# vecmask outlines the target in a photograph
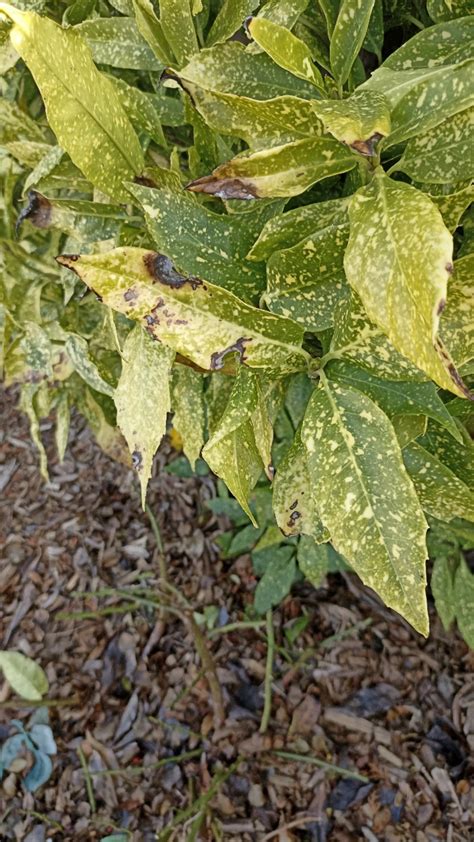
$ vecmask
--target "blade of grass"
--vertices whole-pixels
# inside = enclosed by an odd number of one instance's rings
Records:
[[[292,760],[297,762],[301,762],[316,766],[330,773],[355,780],[365,783],[370,782],[368,778],[361,774],[327,762],[311,756],[302,755],[297,753],[279,750],[275,750],[270,753],[285,760]]]

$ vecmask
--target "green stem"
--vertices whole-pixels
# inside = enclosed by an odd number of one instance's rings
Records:
[[[81,747],[79,746],[77,750],[84,776],[87,794],[92,814],[96,812],[96,802],[93,787],[92,779],[90,771],[88,767],[86,759]]]
[[[276,750],[271,752],[273,754],[283,759],[307,763],[318,767],[335,774],[365,783],[369,783],[369,778],[358,773],[321,760],[312,756],[301,755],[296,753]]]
[[[266,615],[267,652],[265,675],[264,694],[264,708],[260,728],[260,733],[265,734],[268,727],[271,712],[272,694],[273,662],[275,643],[274,639],[273,614],[270,609]]]

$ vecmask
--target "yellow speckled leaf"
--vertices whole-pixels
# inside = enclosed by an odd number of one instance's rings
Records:
[[[257,44],[280,66],[302,79],[311,83],[324,95],[324,84],[320,73],[313,60],[310,49],[305,43],[283,26],[267,18],[258,16],[253,18],[248,25],[248,32]]]
[[[327,131],[339,140],[352,147],[362,154],[370,156],[374,154],[374,148],[380,137],[386,137],[390,132],[390,117],[388,103],[384,95],[374,91],[361,91],[355,93],[347,99],[339,100],[314,101],[312,105],[315,112],[322,121]]]
[[[398,611],[422,634],[428,634],[428,618],[425,591],[426,523],[413,486],[405,470],[399,445],[394,431],[386,415],[365,395],[352,389],[328,383],[323,374],[322,384],[310,400],[303,423],[302,438],[307,450],[311,485],[322,521],[329,531],[333,545],[348,561],[364,582],[375,590],[388,605]]]
[[[440,385],[462,396],[466,396],[466,389],[459,377],[449,354],[438,335],[439,318],[446,301],[448,279],[452,271],[452,237],[444,224],[440,213],[427,196],[409,185],[392,181],[380,168],[369,185],[360,189],[354,196],[349,209],[351,231],[344,261],[345,270],[349,282],[360,296],[369,317],[387,335],[394,347]]]
[[[88,180],[105,193],[120,201],[127,201],[128,194],[123,187],[123,180],[131,180],[143,170],[143,157],[139,141],[112,85],[95,67],[88,46],[73,29],[64,30],[53,21],[32,12],[22,12],[8,4],[0,3],[0,10],[15,22],[10,34],[13,45],[27,64],[37,83],[44,101],[49,125],[56,135],[60,146],[66,151]]]

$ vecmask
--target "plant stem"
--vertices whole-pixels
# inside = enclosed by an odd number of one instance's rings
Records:
[[[221,688],[217,674],[215,663],[209,651],[204,637],[191,612],[186,615],[186,619],[190,630],[193,636],[196,648],[206,673],[206,677],[212,697],[215,714],[219,722],[223,722],[225,718],[224,702]]]
[[[317,766],[327,771],[338,775],[365,783],[369,783],[369,778],[358,773],[321,760],[312,756],[308,756],[286,751],[275,750],[270,753],[273,754],[283,759],[306,763]]]
[[[93,787],[92,779],[90,771],[88,767],[86,759],[81,747],[79,746],[77,750],[81,765],[84,775],[87,794],[92,813],[96,813],[96,802]]]
[[[209,638],[222,634],[226,634],[237,630],[246,629],[256,629],[260,628],[265,625],[265,621],[237,621],[224,626],[212,629],[209,633]]]
[[[161,759],[155,763],[138,766],[132,766],[127,769],[108,769],[89,772],[89,776],[124,776],[133,775],[152,770],[156,770],[170,764],[179,763],[198,756],[202,755],[202,749],[200,748],[194,750],[182,753],[183,754]]]
[[[168,584],[168,577],[163,543],[158,523],[149,505],[146,504],[145,510],[150,522],[155,539],[158,555],[158,562],[160,573],[160,578],[164,584]]]
[[[266,615],[267,651],[265,674],[264,695],[264,708],[260,728],[260,733],[265,734],[268,727],[271,712],[272,694],[273,664],[274,650],[275,644],[274,639],[273,616],[272,610],[269,610]]]

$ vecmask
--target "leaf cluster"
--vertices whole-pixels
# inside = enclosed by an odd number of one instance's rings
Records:
[[[465,2],[254,0],[91,0],[0,4],[0,175],[3,187],[0,227],[0,359],[7,385],[17,382],[46,477],[47,461],[40,433],[40,418],[55,413],[58,454],[64,457],[72,407],[85,416],[103,449],[137,469],[144,497],[169,412],[192,466],[199,457],[220,477],[253,524],[272,529],[271,592],[260,608],[288,589],[298,570],[317,583],[332,554],[345,559],[367,584],[424,635],[428,629],[426,597],[427,518],[474,521],[471,388],[474,375],[473,218],[471,209],[474,21]],[[274,521],[261,521],[250,498],[268,484]]]

